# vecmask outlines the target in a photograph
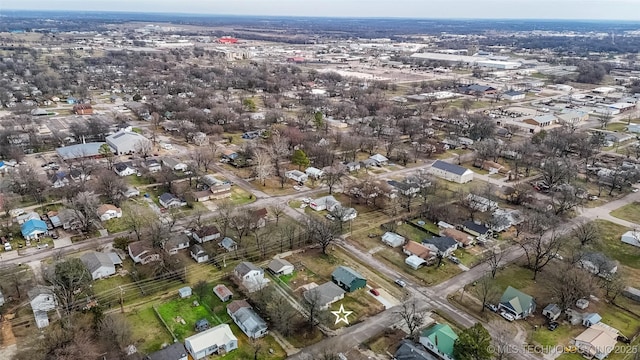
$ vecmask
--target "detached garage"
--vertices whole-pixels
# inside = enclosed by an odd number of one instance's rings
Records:
[[[446,180],[452,182],[460,183],[461,184],[469,182],[473,180],[473,171],[457,165],[448,163],[443,161],[437,160],[431,167],[429,170],[430,173],[438,177]]]

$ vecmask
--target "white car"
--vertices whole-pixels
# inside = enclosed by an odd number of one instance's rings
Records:
[[[308,198],[303,198],[302,201],[303,203],[308,204],[312,201],[312,199],[307,197]]]
[[[12,249],[12,247],[10,243],[8,242],[4,244],[4,250],[7,251],[11,251]]]
[[[161,148],[165,150],[172,150],[173,148],[172,144],[168,143],[163,143],[162,145],[161,143]]]
[[[295,185],[294,184],[293,189],[297,191],[301,191],[302,189],[302,187],[297,185]]]
[[[515,320],[515,318],[512,314],[505,312],[501,312],[500,315],[505,319],[510,322]]]
[[[631,190],[634,194],[635,193],[639,191],[639,189],[637,188],[635,188]]]

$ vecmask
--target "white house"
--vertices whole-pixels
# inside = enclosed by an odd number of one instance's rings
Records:
[[[461,184],[469,182],[473,180],[473,171],[457,165],[448,163],[437,159],[429,169],[430,173],[438,177],[446,180],[452,182],[460,183]]]
[[[317,179],[321,178],[324,174],[324,171],[314,167],[309,167],[305,170],[305,174],[309,177]]]
[[[202,359],[210,355],[215,354],[222,355],[238,348],[238,339],[235,337],[228,324],[221,324],[192,336],[185,339],[185,346],[190,355],[196,360]]]
[[[383,243],[384,243],[392,247],[398,247],[404,245],[406,239],[402,236],[392,232],[385,232],[387,233],[383,234],[381,238]]]
[[[246,287],[249,292],[253,292],[258,290],[264,287],[269,281],[269,279],[265,279],[264,274],[264,270],[260,268],[249,262],[242,262],[236,266],[234,270],[234,274],[242,283]]]
[[[175,255],[181,250],[186,249],[190,246],[190,241],[189,237],[185,234],[176,234],[162,244],[164,250],[170,255]]]
[[[314,210],[316,211],[320,211],[324,210],[333,211],[336,207],[340,205],[340,201],[339,203],[333,196],[329,195],[330,196],[325,196],[314,200],[310,202],[309,206]]]
[[[412,256],[408,256],[405,260],[405,263],[413,269],[418,270],[419,268],[427,263],[427,261],[417,256],[413,255],[410,255]]]
[[[135,263],[147,264],[151,262],[160,260],[160,255],[154,251],[150,244],[145,241],[136,241],[128,245],[128,251],[130,256]]]
[[[520,100],[524,100],[526,95],[525,93],[518,91],[510,90],[503,93],[503,98],[506,100],[513,101]]]
[[[220,238],[221,234],[217,227],[213,225],[205,225],[200,228],[192,233],[193,239],[199,243],[202,243],[214,240]]]
[[[120,193],[127,198],[135,197],[140,195],[140,191],[134,188],[128,188]]]
[[[287,171],[285,174],[286,177],[300,183],[305,183],[308,179],[308,175],[300,171],[296,170],[290,170],[292,171]]]
[[[47,327],[49,323],[47,312],[53,310],[57,307],[58,303],[57,299],[52,287],[42,286],[36,286],[28,291],[27,293],[30,300],[30,304],[35,318],[37,327],[42,328]]]
[[[110,204],[104,204],[100,206],[99,206],[97,210],[97,213],[101,221],[105,221],[116,218],[121,218],[122,216],[122,209]]]
[[[111,258],[108,254],[100,252],[90,252],[81,256],[81,260],[85,265],[91,274],[94,281],[95,280],[116,274],[115,266]]]
[[[246,300],[236,300],[227,305],[227,312],[240,329],[251,339],[258,339],[268,334],[268,328],[266,322],[257,314]]]
[[[117,174],[122,177],[127,176],[133,175],[137,173],[137,170],[127,163],[116,163],[118,164],[114,164],[113,169],[116,173]]]
[[[170,193],[163,193],[159,198],[159,203],[165,208],[175,208],[185,206],[188,204],[174,195]]]
[[[388,161],[388,158],[380,154],[377,154],[370,156],[369,159],[374,161],[377,166],[382,166],[387,165]]]
[[[200,245],[196,244],[197,245],[193,245],[190,249],[190,254],[193,259],[198,263],[200,263],[205,262],[209,260],[209,256],[205,251]]]
[[[162,161],[163,165],[169,168],[174,171],[185,171],[188,169],[188,165],[185,163],[173,158],[163,158]]]

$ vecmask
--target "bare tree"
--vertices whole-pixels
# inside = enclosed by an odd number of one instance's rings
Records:
[[[113,313],[106,316],[100,323],[99,329],[98,331],[103,339],[107,339],[121,350],[124,350],[131,342],[131,337],[132,335],[131,328],[128,321],[121,314]]]
[[[146,139],[139,139],[134,146],[135,152],[140,155],[143,159],[147,159],[153,152],[153,146],[152,142]]]
[[[253,159],[255,164],[253,170],[256,177],[262,184],[264,186],[266,186],[266,180],[274,173],[274,168],[271,157],[269,155],[266,151],[257,151]]]
[[[72,210],[75,219],[80,225],[81,231],[85,233],[89,231],[90,226],[98,219],[97,210],[99,206],[98,196],[91,192],[84,191],[78,193],[70,199],[65,201],[64,202],[67,207]]]
[[[573,227],[571,234],[572,237],[579,241],[582,246],[590,245],[596,243],[600,238],[600,234],[599,229],[596,223],[594,222],[580,221],[577,225]]]
[[[558,253],[566,239],[554,230],[552,230],[548,237],[543,236],[543,234],[532,236],[527,236],[520,240],[516,241],[524,251],[528,266],[534,273],[533,278],[535,280],[538,274]]]
[[[595,289],[593,277],[584,270],[567,263],[554,267],[548,271],[550,279],[548,286],[556,302],[563,311],[569,309],[579,299],[587,296]]]
[[[334,164],[334,165],[326,169],[323,176],[322,181],[328,186],[329,190],[329,194],[332,194],[335,186],[342,184],[343,179],[346,174],[346,167],[341,164]]]
[[[496,274],[498,270],[502,264],[504,255],[504,251],[499,248],[493,247],[484,253],[484,259],[486,263],[490,266],[490,270],[491,278],[495,278]]]
[[[600,280],[600,287],[604,292],[605,298],[609,301],[614,304],[617,297],[627,286],[625,279],[617,272],[609,276]]]
[[[412,301],[403,303],[400,309],[395,313],[403,320],[409,331],[409,337],[415,340],[417,335],[417,330],[424,324],[425,318],[425,314],[417,308],[416,301]]]
[[[105,196],[108,203],[110,203],[119,206],[123,198],[122,192],[126,191],[127,187],[123,179],[112,171],[107,169],[103,169],[96,174],[97,175],[95,185],[96,192]]]
[[[496,301],[500,293],[500,290],[491,276],[485,275],[477,281],[474,289],[476,294],[481,302],[481,312],[485,312],[485,305]]]
[[[276,220],[275,226],[278,227],[279,223],[279,219],[285,214],[285,204],[281,202],[279,202],[275,204],[270,208],[270,212],[275,216]]]
[[[124,212],[123,220],[131,232],[134,232],[138,241],[142,240],[141,239],[142,231],[146,225],[148,221],[144,213],[146,213],[141,205],[133,204],[128,206]]]
[[[493,321],[489,323],[489,328],[493,329],[492,343],[495,350],[493,354],[495,360],[515,360],[516,353],[510,348],[512,345],[513,329],[509,323],[504,321]]]
[[[323,254],[327,254],[327,249],[329,245],[335,241],[338,233],[337,228],[333,223],[318,219],[312,218],[308,220],[307,226],[311,240],[315,243],[320,245]]]

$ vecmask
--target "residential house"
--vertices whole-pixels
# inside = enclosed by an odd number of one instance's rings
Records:
[[[251,216],[251,221],[250,228],[261,228],[265,226],[266,226],[266,222],[267,216],[268,213],[266,208],[262,208],[258,209],[253,209],[249,210],[250,218]]]
[[[130,256],[135,263],[147,264],[151,262],[160,260],[160,255],[152,248],[151,244],[146,241],[138,241],[128,244],[128,251]]]
[[[431,257],[431,250],[426,246],[417,242],[409,240],[411,241],[407,241],[403,248],[404,253],[409,256],[416,256],[426,260]]]
[[[91,180],[91,175],[86,173],[80,169],[72,168],[69,173],[69,177],[74,181],[86,181]]]
[[[82,226],[74,210],[68,209],[60,209],[57,214],[53,215],[53,214],[48,216],[54,227],[61,227],[65,230],[74,230],[79,228]]]
[[[521,319],[534,314],[536,307],[536,303],[532,297],[510,286],[509,286],[503,294],[499,302],[498,307],[499,310],[512,314],[517,319]]]
[[[401,194],[405,196],[415,196],[420,190],[421,189],[419,185],[415,183],[402,182],[393,180],[390,180],[386,182],[394,188]]]
[[[198,263],[206,262],[209,260],[209,256],[206,252],[203,247],[197,244],[194,245],[190,247],[190,256]]]
[[[209,191],[211,194],[209,199],[213,199],[217,200],[230,197],[232,195],[231,186],[230,184],[223,184],[219,185],[210,186]]]
[[[269,271],[276,275],[287,275],[292,274],[295,268],[291,263],[284,259],[276,258],[269,263],[267,267]]]
[[[165,208],[175,208],[185,206],[188,204],[182,200],[174,195],[170,193],[163,193],[159,198],[159,203]]]
[[[602,253],[598,252],[589,252],[581,254],[578,265],[584,269],[596,275],[607,278],[611,276],[616,273],[618,269],[618,265],[617,261],[611,259]]]
[[[324,171],[314,167],[309,167],[305,170],[305,174],[309,177],[316,179],[320,179],[324,174]]]
[[[21,225],[32,219],[39,220],[40,220],[40,215],[35,212],[31,211],[17,216],[16,218],[16,222]]]
[[[95,280],[110,276],[115,274],[116,272],[115,266],[111,258],[108,254],[100,252],[89,252],[81,256],[81,260],[92,275],[92,279]]]
[[[458,247],[468,247],[474,244],[475,240],[473,237],[462,231],[455,229],[448,228],[441,230],[440,234],[445,237],[449,237],[453,239],[458,243]]]
[[[405,264],[406,264],[412,268],[412,269],[417,270],[422,266],[427,264],[427,261],[415,255],[409,255],[405,260]]]
[[[190,195],[192,197],[194,201],[198,202],[202,202],[210,200],[212,195],[210,191],[209,190],[205,190],[203,191],[199,191],[191,192]]]
[[[105,221],[116,218],[121,218],[122,216],[122,209],[110,204],[103,204],[97,208],[97,213],[101,221]]]
[[[357,210],[354,208],[347,207],[343,207],[343,206],[338,204],[338,205],[334,207],[331,211],[332,215],[333,215],[338,218],[343,222],[349,221],[355,219],[357,216]]]
[[[30,304],[35,317],[37,327],[42,328],[47,327],[49,323],[47,312],[54,310],[57,307],[58,303],[53,287],[45,286],[36,286],[28,290],[27,294],[30,300]]]
[[[225,149],[223,150],[222,151],[222,157],[230,161],[233,161],[238,158],[238,153],[233,150],[229,149]]]
[[[348,292],[352,292],[357,290],[366,286],[366,279],[360,274],[353,269],[349,267],[343,266],[338,266],[332,273],[331,277],[333,282],[344,289]]]
[[[218,245],[222,248],[226,250],[227,252],[231,252],[237,250],[238,245],[233,239],[229,237],[226,237],[222,239]]]
[[[429,169],[430,173],[438,177],[446,180],[452,182],[460,183],[461,184],[469,182],[473,180],[473,171],[457,165],[448,163],[440,160],[436,160]]]
[[[157,159],[153,158],[149,158],[145,160],[142,163],[144,167],[146,167],[149,173],[155,173],[161,171],[162,167],[160,162]]]
[[[232,319],[245,334],[251,339],[257,339],[266,336],[268,332],[268,328],[266,322],[257,314],[246,300],[236,300],[227,305],[227,312]]]
[[[381,239],[383,243],[387,244],[387,245],[395,248],[401,246],[405,244],[406,239],[402,236],[392,232],[386,232],[386,233],[382,235]]]
[[[218,179],[213,175],[209,174],[201,177],[199,181],[209,187],[224,185],[224,181]]]
[[[53,188],[61,188],[68,185],[70,181],[66,173],[64,172],[57,172],[51,176],[50,180]]]
[[[465,232],[474,236],[486,236],[490,235],[490,229],[489,229],[485,226],[477,223],[473,221],[466,221],[462,223],[462,228]]]
[[[73,106],[73,111],[75,115],[92,115],[93,113],[93,109],[91,105],[92,104],[77,104]]]
[[[469,205],[472,209],[482,212],[492,211],[498,208],[498,204],[497,202],[475,194],[469,194],[466,198]]]
[[[328,210],[326,211],[332,211],[340,204],[333,196],[329,195],[314,200],[310,202],[309,207],[316,211]]]
[[[240,280],[242,284],[249,292],[253,292],[258,290],[264,287],[270,280],[264,277],[264,270],[260,268],[249,262],[242,262],[236,266],[234,270],[234,275]]]
[[[140,149],[146,148],[150,148],[151,142],[144,136],[135,132],[130,132],[121,130],[105,138],[106,143],[112,148],[117,155],[132,154],[140,151]]]
[[[295,181],[299,183],[303,183],[307,181],[308,179],[308,175],[300,171],[296,170],[290,170],[292,171],[287,171],[285,174],[286,177]]]
[[[332,282],[329,282],[310,288],[303,293],[305,300],[311,304],[316,304],[320,310],[324,310],[328,309],[330,305],[344,298],[345,291],[340,287]]]
[[[137,170],[133,167],[131,163],[127,162],[120,162],[122,163],[117,163],[113,165],[113,168],[116,173],[117,174],[122,177],[137,174]]]
[[[365,159],[360,162],[361,163],[361,167],[368,168],[375,167],[373,166],[378,166],[378,164],[375,159],[367,158],[369,159]]]
[[[187,286],[180,288],[178,291],[180,298],[187,298],[191,296],[192,295],[192,291],[191,287]]]
[[[453,352],[454,344],[458,337],[448,324],[436,324],[422,331],[420,337],[419,341],[427,350],[435,355],[439,358],[445,360],[454,360]]]
[[[179,342],[175,342],[167,346],[162,349],[150,354],[145,357],[145,360],[188,360],[188,353],[183,343]]]
[[[618,330],[604,324],[600,323],[591,326],[571,341],[576,348],[577,348],[578,352],[586,358],[602,360],[607,357],[610,353],[616,349],[618,334]]]
[[[376,166],[384,166],[388,164],[388,160],[390,160],[384,156],[380,154],[375,154],[373,155],[368,158],[374,161]]]
[[[134,196],[139,196],[140,194],[139,190],[138,190],[134,188],[127,188],[126,190],[122,191],[122,195],[127,198],[136,197]]]
[[[437,358],[430,353],[421,345],[413,343],[411,340],[405,340],[407,339],[401,341],[399,346],[394,355],[393,359],[398,360],[437,360]]]
[[[185,339],[185,347],[193,359],[198,360],[203,359],[208,356],[215,354],[222,355],[238,348],[238,339],[235,337],[228,324],[222,324],[194,335]]]
[[[176,255],[180,250],[187,249],[190,244],[190,238],[185,234],[179,233],[177,234],[172,234],[172,237],[164,242],[162,245],[164,250],[170,255]]]
[[[47,224],[43,221],[39,219],[32,219],[27,221],[21,225],[21,232],[23,237],[27,240],[35,240],[44,235],[48,234],[48,229]]]
[[[562,311],[558,305],[554,303],[550,303],[552,304],[548,304],[543,310],[541,314],[551,321],[553,321],[557,320],[560,315],[561,315]]]
[[[233,297],[233,293],[223,284],[217,284],[213,289],[214,294],[223,302],[230,301]]]
[[[422,243],[425,246],[434,254],[439,254],[443,257],[447,257],[451,255],[457,249],[459,245],[457,241],[450,237],[446,236],[438,236],[436,237],[428,238],[423,240]]]
[[[214,240],[220,238],[221,234],[217,227],[213,225],[206,225],[193,232],[192,231],[192,236],[195,241],[202,244],[202,243]]]
[[[185,163],[173,158],[168,158],[168,157],[162,159],[162,164],[168,168],[174,171],[185,171],[188,169],[188,165]]]
[[[346,168],[348,171],[349,172],[355,172],[359,170],[360,168],[360,163],[358,162],[350,162],[346,164],[345,163]],[[640,130],[639,131],[640,133]]]
[[[524,218],[520,210],[508,209],[502,209],[498,208],[493,211],[492,216],[488,225],[492,231],[497,232],[501,232],[506,230],[513,226],[517,225],[523,222]]]
[[[589,313],[583,315],[582,325],[586,327],[591,327],[592,325],[600,323],[602,319],[602,318],[599,314],[595,313]]]

